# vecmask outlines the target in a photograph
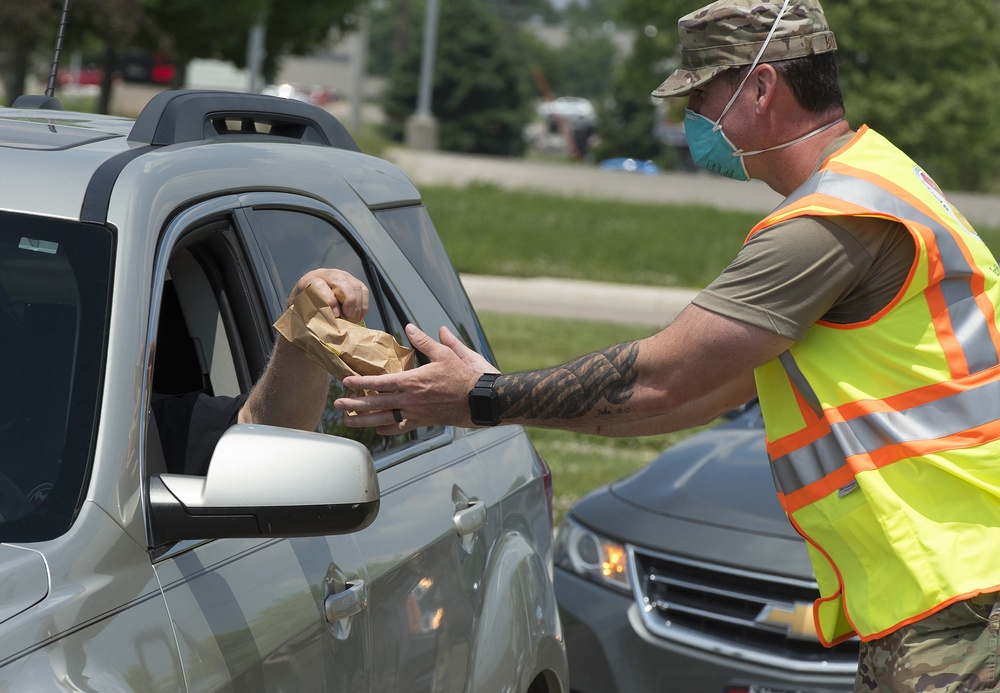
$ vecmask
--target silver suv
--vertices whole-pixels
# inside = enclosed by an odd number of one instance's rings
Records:
[[[414,186],[396,166],[360,153],[347,131],[327,112],[299,102],[237,93],[187,91],[159,93],[134,121],[58,110],[58,102],[37,96],[0,111],[0,604],[0,689],[15,691],[494,691],[566,692],[567,666],[552,584],[551,478],[522,429],[425,428],[389,439],[348,429],[330,405],[317,433],[238,424],[224,432],[202,476],[166,468],[151,412],[152,398],[197,392],[224,397],[246,392],[267,361],[275,335],[271,327],[297,277],[316,267],[339,267],[365,280],[373,297],[366,322],[406,343],[402,324],[446,325],[491,359],[485,336]],[[341,393],[333,380],[328,403]]]

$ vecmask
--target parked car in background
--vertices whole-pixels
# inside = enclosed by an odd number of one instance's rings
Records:
[[[327,111],[290,99],[225,92],[164,92],[155,96],[135,120],[66,112],[50,97],[26,96],[0,114],[0,520],[0,691],[372,691],[502,691],[562,693],[568,690],[566,660],[552,580],[551,474],[520,427],[469,430],[435,426],[388,438],[345,427],[341,414],[328,405],[317,433],[237,424],[222,436],[204,477],[165,469],[151,398],[195,392],[232,396],[248,390],[267,362],[286,297],[299,276],[316,267],[339,267],[366,281],[372,302],[365,322],[407,344],[402,325],[448,326],[476,351],[493,359],[484,334],[416,189],[395,165],[360,153],[349,133]],[[329,404],[343,391],[332,381]]]
[[[573,506],[559,529],[556,550],[555,585],[568,651],[572,690],[581,693],[629,693],[641,691],[675,691],[679,693],[823,693],[852,691],[858,656],[857,640],[826,649],[817,640],[811,614],[812,602],[819,596],[804,540],[793,530],[777,500],[768,464],[760,408],[754,403],[718,426],[691,436],[668,450],[642,470],[585,496]]]
[[[314,84],[297,84],[284,83],[267,85],[261,92],[262,94],[295,99],[321,107],[339,99],[339,95],[334,89]]]
[[[177,74],[177,66],[158,53],[151,53],[134,48],[127,48],[121,59],[121,76],[127,82],[169,85],[173,83]]]

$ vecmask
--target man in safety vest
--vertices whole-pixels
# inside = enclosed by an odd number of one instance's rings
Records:
[[[348,423],[394,433],[432,424],[470,425],[529,424],[615,436],[661,433],[707,422],[734,406],[759,396],[778,495],[791,521],[809,544],[821,596],[813,609],[817,631],[828,646],[857,635],[862,642],[856,691],[987,690],[998,685],[1000,600],[1000,412],[1000,269],[985,244],[924,171],[877,132],[845,123],[835,57],[836,41],[816,0],[720,0],[679,20],[682,66],[652,93],[658,97],[688,96],[685,129],[694,162],[734,180],[760,179],[787,198],[753,229],[734,262],[693,301],[670,327],[647,339],[617,345],[551,369],[502,375],[442,327],[440,344],[410,325],[406,334],[431,363],[400,375],[347,379],[347,388],[381,393],[337,401],[338,408],[360,412]]]

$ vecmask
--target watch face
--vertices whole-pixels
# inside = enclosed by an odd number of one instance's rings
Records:
[[[470,397],[470,405],[473,423],[490,425],[498,422],[497,411],[497,404],[495,396],[491,393],[489,394],[474,395]]]
[[[494,378],[487,383],[479,382],[469,394],[469,400],[470,412],[473,423],[480,425],[497,425],[499,421],[498,400],[497,394],[492,390],[492,382]]]

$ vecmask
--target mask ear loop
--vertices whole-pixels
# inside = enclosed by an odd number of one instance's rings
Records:
[[[728,111],[735,101],[749,77],[760,61],[777,27],[778,23],[784,14],[789,4],[790,0],[785,0],[767,35],[761,48],[739,86],[725,107],[717,120],[713,125],[713,131],[721,130],[721,120]]]

